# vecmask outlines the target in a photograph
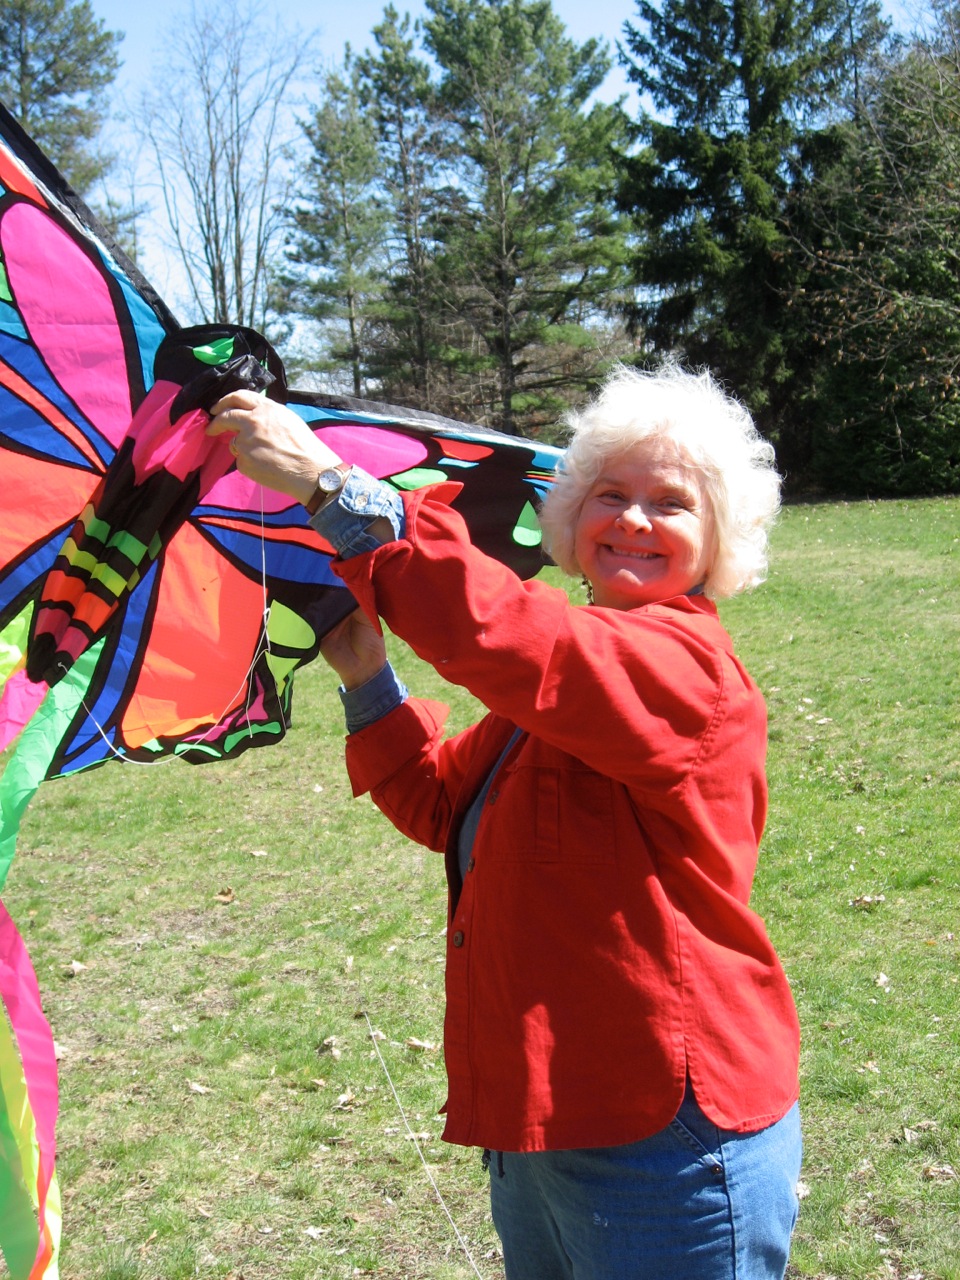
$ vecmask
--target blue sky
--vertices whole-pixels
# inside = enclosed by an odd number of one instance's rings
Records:
[[[381,20],[386,0],[278,0],[263,12],[275,12],[285,25],[315,32],[319,54],[326,63],[340,61],[345,45],[348,41],[357,52],[369,45],[371,28]],[[126,32],[120,51],[125,64],[117,85],[127,93],[149,75],[153,58],[177,13],[188,11],[188,4],[169,6],[156,0],[152,3],[135,0],[90,0],[95,15],[103,19],[110,30]],[[553,0],[553,6],[573,39],[580,43],[592,36],[603,36],[612,48],[626,20],[635,14],[634,0]],[[628,87],[619,68],[611,74],[603,96],[613,98]],[[393,0],[398,11],[416,17],[426,11],[422,0]]]
[[[274,12],[287,25],[315,32],[320,55],[327,63],[340,61],[346,41],[358,52],[370,44],[370,31],[382,16],[386,0],[276,0],[272,6],[264,4],[264,12]],[[169,5],[160,0],[92,0],[92,8],[111,30],[126,32],[120,51],[125,63],[118,85],[126,92],[150,75],[152,59],[178,13],[187,12],[188,3]],[[604,37],[612,48],[622,32],[624,22],[636,16],[634,0],[553,0],[553,6],[572,38],[581,43],[592,36]],[[885,11],[899,16],[902,25],[910,25],[905,16],[913,8],[922,11],[921,0],[884,0]],[[615,66],[604,89],[604,97],[612,98],[629,89],[621,70]],[[397,9],[417,17],[424,12],[423,0],[393,0]]]

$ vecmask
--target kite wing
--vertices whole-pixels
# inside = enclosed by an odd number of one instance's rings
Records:
[[[329,567],[330,551],[288,497],[262,490],[237,473],[224,447],[168,418],[177,393],[239,357],[238,342],[274,374],[272,393],[284,398],[283,368],[260,335],[227,327],[183,329],[16,124],[0,110],[0,463],[6,480],[0,529],[0,635],[15,663],[17,638],[29,629],[29,658],[0,705],[0,745],[11,736],[56,679],[69,678],[77,694],[75,714],[43,765],[46,779],[121,758],[147,761],[175,753],[195,762],[218,759],[282,736],[289,721],[293,672],[317,654],[321,637],[353,608],[349,596]],[[291,393],[288,402],[345,458],[405,489],[453,476],[465,485],[458,502],[478,544],[528,577],[542,566],[534,505],[545,489],[558,453],[524,440],[395,407]],[[85,687],[78,689],[75,658],[94,645],[101,646]]]
[[[10,868],[19,820],[39,782],[117,760],[151,761],[174,754],[195,762],[223,759],[282,738],[290,719],[294,671],[317,655],[324,634],[352,610],[354,602],[330,568],[331,552],[288,498],[257,487],[237,472],[223,440],[204,435],[208,407],[228,388],[248,385],[284,399],[343,457],[404,490],[454,477],[464,485],[457,502],[478,545],[529,577],[542,565],[534,506],[546,489],[559,454],[521,439],[396,407],[285,391],[282,366],[260,335],[229,325],[183,330],[155,292],[8,113],[0,106],[0,687],[0,747],[21,734],[0,782],[0,888]],[[0,911],[0,1247],[13,1280],[56,1276],[60,1202],[53,1169],[56,1069],[33,969],[12,919]]]

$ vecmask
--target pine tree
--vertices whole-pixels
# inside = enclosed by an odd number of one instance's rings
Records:
[[[437,99],[458,165],[444,189],[437,228],[439,274],[444,286],[443,313],[449,334],[446,361],[455,372],[465,401],[457,411],[510,431],[552,420],[572,387],[583,387],[596,372],[599,319],[617,298],[625,252],[625,231],[612,209],[612,149],[623,119],[617,107],[586,104],[607,73],[610,58],[597,39],[576,46],[546,0],[428,0],[424,39],[440,70]]]
[[[436,117],[434,92],[428,64],[414,51],[417,28],[406,14],[401,20],[395,8],[388,4],[382,21],[372,30],[377,50],[357,58],[361,99],[376,130],[379,164],[379,191],[386,218],[387,281],[378,346],[371,358],[386,398],[399,403],[409,403],[429,411],[442,411],[439,352],[442,344],[439,325],[433,227],[437,176],[443,155],[443,141]]]
[[[808,272],[803,295],[794,302],[824,354],[819,390],[822,409],[811,427],[810,453],[813,475],[825,490],[870,494],[955,492],[960,484],[960,263],[956,232],[960,221],[960,6],[935,5],[928,35],[915,37],[900,57],[884,66],[859,116],[846,130],[844,152],[798,206],[797,239],[806,248]]]
[[[786,209],[794,191],[807,182],[819,156],[829,152],[840,114],[858,109],[849,92],[855,74],[883,36],[877,0],[665,0],[659,8],[647,0],[636,0],[640,25],[627,24],[624,60],[630,78],[653,105],[641,113],[634,135],[641,149],[623,160],[619,199],[637,217],[642,237],[632,266],[638,291],[629,315],[648,349],[680,351],[693,362],[708,364],[744,397],[772,437],[789,430],[788,413],[806,342],[787,309],[799,268],[786,227]]]
[[[321,322],[334,320],[339,336],[332,343],[327,357],[313,366],[329,370],[348,368],[352,393],[356,398],[365,394],[370,361],[370,334],[384,290],[386,216],[377,196],[379,173],[376,128],[360,97],[360,67],[348,48],[343,68],[329,73],[323,78],[321,102],[302,127],[310,147],[303,183],[288,214],[293,226],[287,257],[295,269],[288,281],[298,312]]]
[[[119,71],[118,47],[123,35],[106,30],[104,22],[95,17],[89,0],[0,0],[0,98],[28,133],[54,161],[77,191],[84,195],[109,167],[109,159],[97,154],[94,146],[106,114],[105,92]]]

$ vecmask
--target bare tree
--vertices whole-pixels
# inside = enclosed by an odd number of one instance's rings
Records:
[[[269,308],[270,260],[281,234],[281,207],[287,199],[290,142],[295,130],[292,99],[297,77],[310,54],[309,43],[257,5],[199,0],[173,24],[167,54],[154,88],[143,97],[143,126],[156,169],[172,242],[185,270],[193,306],[203,322],[244,324],[264,328]]]

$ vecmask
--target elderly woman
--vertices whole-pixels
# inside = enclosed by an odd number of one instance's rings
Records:
[[[571,443],[541,515],[547,547],[561,568],[586,580],[591,603],[577,607],[562,590],[518,578],[472,546],[447,484],[400,496],[336,458],[291,413],[241,391],[222,400],[212,431],[233,431],[240,470],[306,503],[314,524],[340,551],[335,566],[361,606],[325,644],[324,654],[341,678],[348,730],[346,757],[354,791],[367,792],[402,833],[445,854],[450,895],[446,982],[446,1140],[487,1149],[493,1210],[509,1280],[764,1280],[783,1277],[796,1210],[800,1154],[797,1020],[786,978],[749,897],[766,810],[766,719],[763,698],[737,658],[712,602],[759,583],[780,488],[769,446],[759,438],[747,412],[710,379],[669,364],[653,375],[620,370],[572,425]],[[410,698],[386,662],[380,617],[448,681],[467,687],[490,711],[478,724],[445,741],[443,706]]]

